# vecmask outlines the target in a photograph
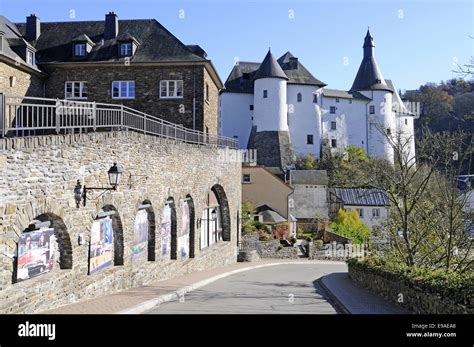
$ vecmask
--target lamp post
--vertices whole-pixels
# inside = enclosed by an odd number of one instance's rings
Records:
[[[76,185],[74,189],[74,196],[77,208],[79,208],[82,199],[83,206],[86,207],[87,195],[91,190],[102,190],[103,192],[97,196],[92,199],[98,198],[105,193],[109,191],[116,190],[120,182],[123,171],[115,162],[112,167],[108,171],[108,176],[110,187],[89,187],[83,186],[82,195],[81,192],[81,187],[80,180],[78,180]]]

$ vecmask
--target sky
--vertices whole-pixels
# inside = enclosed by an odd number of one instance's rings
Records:
[[[103,20],[106,12],[115,11],[121,19],[136,19],[155,18],[185,44],[198,44],[206,51],[224,83],[236,60],[261,62],[269,47],[277,58],[289,50],[317,78],[325,82],[331,88],[346,90],[350,88],[362,58],[363,39],[369,26],[375,42],[375,55],[384,77],[393,80],[397,89],[415,89],[427,82],[438,83],[458,76],[454,71],[457,63],[466,64],[474,53],[474,0],[415,0],[411,1],[383,0],[194,0],[35,0],[0,0],[0,13],[14,22],[24,22],[28,14],[35,13],[42,21]]]

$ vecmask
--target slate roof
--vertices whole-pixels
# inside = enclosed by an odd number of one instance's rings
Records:
[[[118,56],[117,42],[124,37],[132,37],[141,43],[131,61],[136,62],[164,62],[187,61],[192,62],[207,61],[202,57],[195,53],[172,34],[155,19],[140,19],[136,20],[119,20],[119,28],[118,39],[103,40],[104,34],[105,21],[41,22],[41,34],[37,40],[29,42],[36,48],[40,63],[70,62],[75,61],[72,55],[73,51],[71,47],[72,41],[80,35],[86,35],[96,45],[83,61],[88,62],[118,62],[126,59]],[[24,35],[26,30],[26,23],[16,24],[20,32]]]
[[[371,99],[356,91],[350,92],[339,90],[333,89],[323,88],[322,93],[323,96],[328,97],[337,98],[352,99],[371,100]]]
[[[283,70],[272,54],[270,50],[269,50],[260,66],[259,67],[254,76],[254,80],[262,78],[278,78],[288,80],[288,78]]]
[[[392,91],[387,85],[373,54],[367,54],[366,49],[370,47],[374,47],[373,40],[369,30],[366,35],[364,42],[364,56],[350,91],[371,90],[383,90]]]
[[[29,44],[22,36],[16,25],[11,22],[4,16],[0,15],[0,30],[3,34],[3,38],[2,49],[0,50],[0,54],[14,60],[20,59],[18,60],[23,63],[23,65],[34,70],[39,71],[36,65],[30,65],[25,62],[26,52],[19,51],[28,47],[35,51],[34,47]]]
[[[377,189],[351,188],[334,188],[336,196],[343,200],[344,205],[367,206],[387,206],[391,204],[387,195],[383,190]]]
[[[263,219],[263,223],[267,224],[271,224],[287,222],[287,220],[282,216],[270,207],[267,205],[262,205],[258,207],[257,207],[255,212],[258,214],[262,215]]]
[[[328,181],[327,170],[290,170],[290,184],[295,185],[293,184],[314,185],[327,185]]]
[[[256,77],[257,70],[259,70],[261,64],[256,62],[248,62],[242,61],[237,64],[235,64],[225,83],[225,88],[224,92],[242,93],[253,94],[254,90],[254,86],[253,82]],[[326,84],[313,76],[304,66],[299,60],[296,69],[291,68],[290,59],[294,57],[290,52],[287,52],[276,61],[283,71],[288,80],[287,84],[295,84],[312,85],[324,87]]]

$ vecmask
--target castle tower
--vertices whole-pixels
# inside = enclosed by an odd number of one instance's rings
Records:
[[[248,149],[257,149],[257,164],[269,167],[275,167],[283,170],[294,165],[296,158],[291,142],[287,117],[287,82],[288,78],[283,70],[269,50],[263,61],[254,76],[254,115],[252,131],[249,138]]]
[[[394,157],[393,149],[387,140],[383,132],[394,135],[396,130],[396,123],[395,116],[392,110],[392,103],[393,91],[386,82],[375,59],[375,46],[373,38],[368,30],[364,40],[363,49],[364,55],[350,92],[358,92],[373,100],[367,106],[366,112],[367,130],[367,152],[369,156],[384,158],[393,163]]]

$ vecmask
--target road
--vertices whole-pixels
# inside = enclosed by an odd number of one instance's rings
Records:
[[[336,310],[328,300],[325,294],[316,282],[318,278],[331,273],[347,272],[347,265],[340,263],[332,264],[302,264],[280,265],[261,268],[238,273],[216,281],[201,288],[188,293],[176,301],[167,302],[146,312],[150,314],[171,314],[175,313],[186,314],[336,314]]]

